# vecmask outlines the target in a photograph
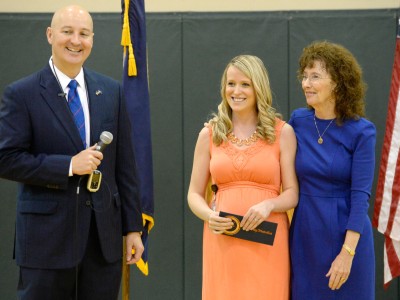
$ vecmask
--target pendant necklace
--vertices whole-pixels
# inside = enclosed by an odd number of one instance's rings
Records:
[[[316,125],[315,112],[314,114],[314,121],[315,127],[319,136],[318,141],[319,144],[322,144],[323,142],[323,138],[322,138],[325,133],[332,123],[334,119],[332,119],[323,132],[322,135],[320,134],[317,124]]]

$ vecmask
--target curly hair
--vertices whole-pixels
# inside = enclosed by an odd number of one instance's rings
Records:
[[[299,68],[297,74],[300,79],[303,75],[304,69],[313,67],[315,62],[319,61],[331,77],[331,79],[336,85],[333,91],[335,102],[335,112],[338,125],[342,124],[345,119],[358,119],[365,116],[365,104],[364,99],[367,87],[362,77],[362,70],[356,59],[350,51],[341,45],[325,41],[316,41],[304,48],[299,60]]]
[[[273,143],[275,140],[275,130],[276,118],[281,118],[281,117],[272,106],[272,93],[269,80],[268,73],[262,61],[258,57],[250,55],[242,55],[235,57],[229,62],[224,71],[221,80],[221,89],[220,87],[221,102],[218,106],[218,111],[216,115],[214,112],[212,119],[208,121],[211,127],[212,125],[213,143],[218,146],[223,142],[227,140],[227,134],[233,131],[232,116],[232,110],[226,97],[227,73],[229,67],[233,66],[242,72],[247,77],[251,80],[255,91],[257,107],[256,108],[258,115],[258,121],[256,130],[259,137],[265,140],[269,143]]]

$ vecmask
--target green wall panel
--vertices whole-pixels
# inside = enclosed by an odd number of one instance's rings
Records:
[[[220,100],[219,91],[220,80],[224,67],[232,57],[241,54],[255,54],[263,60],[269,72],[275,105],[287,120],[290,115],[290,111],[305,104],[300,86],[296,79],[297,61],[303,47],[314,40],[324,39],[343,44],[354,53],[362,66],[368,87],[367,96],[367,116],[377,125],[377,168],[379,163],[384,131],[394,50],[398,10],[373,10],[368,11],[255,12],[251,13],[152,13],[147,15],[148,58],[155,194],[155,226],[149,237],[150,273],[148,277],[143,276],[135,266],[131,268],[130,299],[196,300],[201,298],[201,272],[202,224],[188,209],[186,197],[191,171],[194,148],[198,133]],[[1,63],[0,90],[1,95],[7,84],[33,72],[45,65],[49,59],[50,49],[45,36],[45,30],[50,22],[51,14],[0,14]],[[94,14],[95,39],[93,52],[87,63],[88,67],[120,80],[122,76],[122,50],[120,44],[121,27],[119,14]],[[18,270],[12,258],[14,234],[16,183],[0,179],[0,192],[2,203],[0,214],[2,243],[0,249],[0,299],[15,299]],[[400,299],[399,280],[394,280],[389,289],[383,291],[383,236],[375,230],[376,272],[376,299],[383,300]],[[373,209],[374,193],[370,203],[370,214]]]

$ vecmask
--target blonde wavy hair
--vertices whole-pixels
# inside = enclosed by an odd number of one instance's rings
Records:
[[[232,116],[232,110],[227,99],[225,94],[227,82],[227,70],[232,66],[239,70],[252,81],[256,97],[256,108],[258,116],[258,121],[256,130],[259,137],[271,144],[275,141],[275,130],[276,118],[282,118],[272,106],[272,93],[269,80],[268,73],[261,59],[252,55],[241,55],[233,58],[226,67],[222,75],[220,93],[222,100],[218,107],[218,112],[212,114],[212,119],[208,121],[212,129],[212,135],[213,143],[218,146],[225,141],[227,141],[227,134],[233,131]]]

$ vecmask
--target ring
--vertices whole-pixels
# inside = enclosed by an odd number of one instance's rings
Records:
[[[347,280],[345,278],[341,278],[340,281],[341,282],[345,282]]]

